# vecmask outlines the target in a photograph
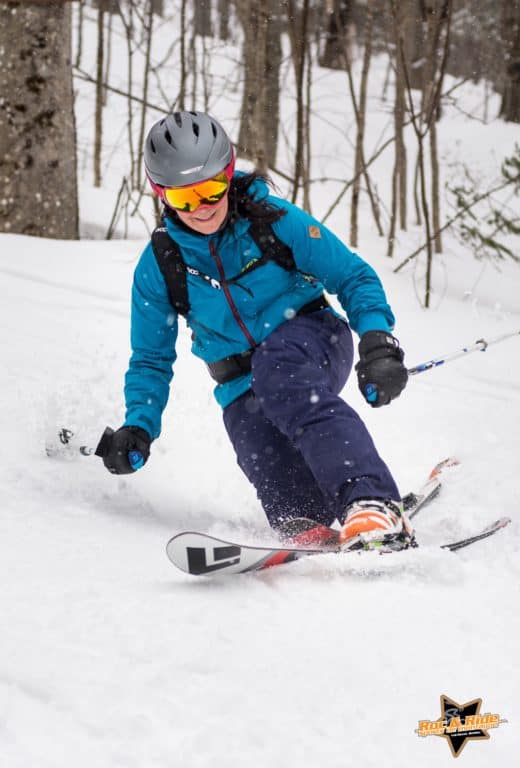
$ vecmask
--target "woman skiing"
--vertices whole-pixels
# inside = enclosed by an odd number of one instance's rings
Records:
[[[144,155],[146,172],[153,190],[164,204],[163,226],[156,230],[136,266],[132,294],[131,339],[132,353],[125,381],[126,420],[104,447],[104,465],[114,474],[130,473],[148,460],[151,444],[161,433],[161,416],[168,399],[180,313],[192,331],[192,352],[204,361],[216,384],[215,396],[223,411],[224,423],[239,465],[255,488],[270,525],[287,541],[315,544],[330,542],[329,526],[338,519],[342,546],[353,548],[392,540],[396,546],[408,546],[411,532],[404,517],[398,489],[360,417],[340,396],[354,361],[351,328],[360,336],[357,373],[360,390],[373,408],[385,405],[400,394],[408,379],[398,341],[390,334],[395,321],[379,280],[372,268],[323,226],[299,208],[271,194],[261,175],[234,172],[234,149],[222,126],[210,115],[199,112],[176,112],[154,124],[147,137]],[[323,290],[337,296],[349,322],[330,307]]]

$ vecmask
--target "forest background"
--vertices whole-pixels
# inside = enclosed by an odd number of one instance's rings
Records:
[[[74,2],[39,0],[31,2],[0,2],[0,157],[3,191],[0,203],[0,231],[58,238],[146,236],[151,229],[159,208],[148,190],[142,163],[143,142],[150,124],[172,110],[197,109],[213,112],[225,125],[235,142],[240,160],[272,176],[281,192],[326,223],[338,208],[344,228],[339,232],[355,250],[360,243],[360,207],[369,209],[363,225],[376,230],[389,258],[396,257],[395,272],[421,254],[420,303],[431,305],[435,254],[443,253],[443,234],[449,229],[475,257],[518,260],[520,149],[498,146],[492,173],[483,175],[462,161],[445,157],[439,148],[438,126],[446,110],[464,112],[468,119],[492,132],[501,121],[520,123],[520,0],[330,0],[321,3],[310,0],[81,0]],[[86,185],[108,192],[99,201],[108,214],[104,232],[80,224],[81,193]],[[332,72],[343,79],[344,102],[331,109],[328,79]],[[107,101],[118,102],[119,125],[107,124]],[[473,84],[471,104],[458,101],[467,84]],[[333,202],[324,210],[319,202],[332,197]],[[115,41],[125,40],[125,58]]]

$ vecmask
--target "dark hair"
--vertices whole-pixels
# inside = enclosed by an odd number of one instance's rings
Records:
[[[243,218],[256,223],[273,223],[285,215],[286,211],[282,208],[277,207],[263,199],[256,199],[255,192],[251,193],[250,189],[256,181],[260,180],[272,187],[273,185],[270,179],[256,170],[247,174],[235,175],[231,182],[229,194],[229,211],[227,224],[233,226],[238,219]]]
[[[256,199],[254,190],[251,194],[250,189],[257,180],[261,180],[272,187],[272,181],[266,176],[256,171],[247,174],[233,175],[229,190],[229,206],[228,215],[222,231],[228,227],[232,228],[238,220],[244,218],[254,223],[272,223],[283,217],[287,211],[282,209],[263,199]],[[164,204],[163,215],[171,219],[177,225],[189,231],[193,231],[186,225],[180,220],[175,211]]]

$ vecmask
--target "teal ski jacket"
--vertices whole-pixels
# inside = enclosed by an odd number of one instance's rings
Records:
[[[190,308],[186,321],[192,332],[192,353],[207,363],[251,349],[251,339],[258,345],[282,323],[290,320],[300,308],[326,291],[337,296],[352,329],[360,335],[369,330],[392,331],[394,319],[379,278],[368,264],[344,245],[334,234],[305,212],[288,202],[269,194],[266,183],[258,179],[251,189],[257,199],[265,199],[272,205],[285,210],[285,215],[272,224],[275,235],[292,249],[297,271],[288,271],[270,261],[228,284],[225,279],[233,278],[262,255],[249,233],[249,221],[241,218],[233,226],[211,235],[202,235],[166,217],[168,232],[178,245],[187,268],[187,279]],[[169,302],[166,285],[149,242],[144,250],[135,269],[131,305],[131,357],[125,378],[126,424],[141,427],[154,439],[160,434],[162,414],[167,402],[176,354],[178,315]],[[215,397],[223,408],[251,387],[251,373],[214,388]]]

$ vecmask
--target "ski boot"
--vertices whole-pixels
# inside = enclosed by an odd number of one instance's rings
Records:
[[[395,551],[417,546],[412,526],[410,522],[404,514],[402,502],[378,499],[361,499],[354,502],[347,507],[345,521],[339,534],[339,542],[341,551],[362,550]]]

